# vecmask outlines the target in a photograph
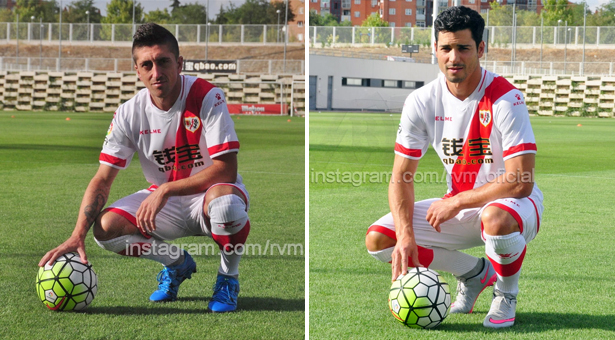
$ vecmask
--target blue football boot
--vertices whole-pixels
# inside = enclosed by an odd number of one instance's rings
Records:
[[[218,274],[216,283],[213,288],[214,291],[212,299],[207,306],[212,312],[219,313],[236,311],[237,306],[237,299],[240,288],[238,280],[235,278]]]
[[[176,300],[179,286],[185,279],[190,279],[192,274],[196,272],[196,264],[191,256],[185,251],[184,253],[185,258],[182,264],[174,266],[164,267],[162,271],[158,274],[157,279],[159,283],[158,288],[150,297],[150,301],[157,302],[167,302]]]

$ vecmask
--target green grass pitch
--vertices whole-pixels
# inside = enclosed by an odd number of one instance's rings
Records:
[[[73,230],[83,192],[98,167],[98,156],[113,114],[94,114],[27,112],[2,112],[0,116],[0,302],[1,338],[19,339],[302,339],[305,334],[305,168],[304,119],[283,117],[249,116],[233,117],[241,145],[239,156],[239,170],[251,195],[251,233],[247,243],[262,246],[262,252],[244,255],[240,269],[241,290],[238,311],[230,314],[213,314],[206,311],[219,264],[219,255],[204,252],[194,257],[199,271],[181,285],[178,302],[156,304],[149,302],[148,297],[157,287],[156,276],[162,267],[156,262],[115,255],[96,246],[91,233],[86,240],[86,251],[99,279],[98,295],[85,312],[54,312],[47,309],[38,299],[35,289],[36,265],[44,253],[63,242]],[[120,172],[111,191],[109,203],[148,186],[136,157],[129,168]],[[215,244],[209,237],[192,237],[173,241],[179,243]]]
[[[387,299],[390,282],[390,266],[373,259],[365,250],[364,237],[368,226],[388,211],[387,183],[378,180],[378,174],[391,172],[394,155],[393,150],[400,114],[323,113],[310,113],[309,175],[310,179],[310,252],[309,256],[310,278],[310,339],[615,339],[615,279],[613,261],[615,257],[615,210],[613,206],[615,187],[615,119],[604,119],[531,117],[538,148],[536,163],[536,181],[545,196],[545,213],[538,237],[529,244],[521,275],[516,324],[510,329],[495,331],[484,329],[482,322],[490,306],[491,287],[478,298],[473,315],[451,315],[435,330],[413,330],[400,325],[388,310]],[[416,199],[441,197],[446,193],[446,182],[416,184]],[[442,174],[443,167],[431,148],[419,165],[419,171],[434,171]],[[456,287],[454,276],[442,273],[451,286],[453,299]],[[472,255],[480,256],[485,251],[482,247],[469,250]],[[331,176],[323,179],[323,173]]]

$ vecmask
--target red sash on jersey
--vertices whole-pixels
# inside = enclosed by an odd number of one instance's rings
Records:
[[[189,148],[195,145],[198,147],[201,137],[203,126],[200,116],[201,107],[204,99],[208,92],[216,86],[202,79],[197,79],[193,84],[187,97],[185,110],[181,116],[176,136],[176,145],[175,160],[173,169],[169,174],[169,182],[186,178],[190,176],[195,160],[191,159],[180,163],[181,159],[180,154],[180,148]],[[198,150],[198,152],[203,152],[203,150]]]
[[[448,198],[464,191],[473,189],[480,169],[484,162],[485,154],[472,156],[471,154],[476,152],[478,143],[489,140],[493,125],[493,103],[507,93],[516,88],[502,77],[495,77],[491,83],[485,90],[484,95],[479,102],[478,107],[471,120],[469,131],[463,146],[461,155],[457,159],[451,173],[452,191],[445,195],[444,198]]]

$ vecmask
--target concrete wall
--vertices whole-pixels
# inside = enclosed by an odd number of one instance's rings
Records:
[[[386,111],[400,112],[406,97],[414,90],[405,88],[364,87],[352,86],[342,86],[342,77],[413,81],[422,81],[426,84],[436,78],[439,71],[437,65],[352,58],[315,55],[311,54],[310,59],[309,72],[311,76],[316,76],[316,94],[309,94],[315,96],[317,110],[326,110],[328,105],[328,77],[333,76],[331,109],[349,110]]]
[[[0,72],[0,107],[5,110],[41,110],[54,111],[58,110],[96,112],[113,112],[122,103],[130,99],[144,86],[134,72],[126,73],[98,72],[5,72]],[[246,75],[224,74],[198,74],[198,76],[211,82],[224,89],[228,103],[247,104],[273,104],[282,101],[290,104],[292,96],[295,110],[302,113],[305,109],[305,75]]]

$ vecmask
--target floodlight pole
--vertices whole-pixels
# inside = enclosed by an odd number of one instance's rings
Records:
[[[208,61],[208,51],[209,33],[210,24],[209,19],[209,5],[210,1],[208,0],[207,0],[206,17],[206,43],[205,60]]]
[[[285,10],[285,25],[284,44],[284,57],[283,72],[286,73],[286,55],[288,39],[288,0],[285,0],[285,5],[286,3]]]
[[[282,12],[278,9],[279,10],[276,10],[277,15],[278,13],[277,30],[277,34],[276,43],[279,43],[280,27],[279,29],[280,21],[280,12]]]
[[[62,0],[60,0],[60,5],[59,12],[60,10],[59,17],[59,43],[58,58],[58,62],[57,71],[61,71],[61,66],[62,50],[61,52],[62,46],[62,19]]]
[[[86,10],[87,20],[87,32],[86,41],[89,41],[90,39],[90,24],[89,26],[90,18],[90,14],[89,10]]]
[[[581,75],[584,75],[585,53],[586,30],[586,20],[587,8],[587,4],[584,0],[583,7],[584,17],[583,36],[583,49],[582,58]]]
[[[39,20],[39,25],[40,23],[39,30],[39,70],[42,69],[42,38],[43,32],[42,17],[40,17]]]
[[[432,56],[431,63],[433,64],[437,64],[436,52],[436,48],[435,46],[436,42],[435,33],[435,21],[437,17],[439,9],[439,0],[434,0],[433,3],[432,24],[431,44],[432,52]]]

